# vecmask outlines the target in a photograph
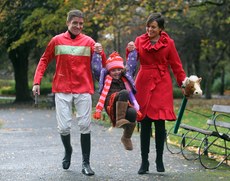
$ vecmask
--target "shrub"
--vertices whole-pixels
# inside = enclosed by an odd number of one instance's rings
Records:
[[[174,87],[173,90],[173,97],[176,99],[183,98],[183,94],[182,93],[181,88],[177,87]]]
[[[217,93],[221,92],[220,91],[221,85],[221,78],[220,77],[216,79],[215,79],[213,84],[212,87],[212,92]],[[226,73],[225,78],[225,83],[224,81],[225,86],[225,90],[230,90],[230,73]]]
[[[16,93],[14,88],[10,87],[3,87],[0,91],[1,95],[15,95],[15,93]]]
[[[15,81],[13,80],[4,80],[0,79],[0,95],[14,95],[16,94],[15,87]],[[46,80],[42,82],[41,88],[40,93],[41,91],[41,95],[46,95],[52,91],[51,89],[52,85],[51,85],[50,81]],[[32,82],[30,82],[29,85],[29,90],[32,90]]]

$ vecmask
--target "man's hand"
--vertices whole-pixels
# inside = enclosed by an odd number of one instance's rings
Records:
[[[40,85],[33,85],[32,91],[34,96],[36,95],[36,92],[39,96],[40,94]]]
[[[99,43],[95,43],[94,47],[94,51],[97,53],[101,53],[103,49],[102,50],[102,45]]]

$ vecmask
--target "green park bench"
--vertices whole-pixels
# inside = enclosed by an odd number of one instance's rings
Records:
[[[181,153],[185,159],[190,160],[199,160],[202,166],[207,169],[214,169],[219,167],[223,163],[229,164],[228,160],[230,155],[230,106],[226,105],[213,105],[212,110],[212,118],[207,120],[205,129],[186,124],[180,124],[180,131],[175,135],[173,131],[173,127],[168,131],[166,144],[167,148],[172,154],[176,154]],[[172,140],[179,140],[178,142],[179,148],[174,148],[176,147],[171,145]]]

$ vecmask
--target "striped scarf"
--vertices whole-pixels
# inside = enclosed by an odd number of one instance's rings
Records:
[[[112,77],[109,75],[108,75],[105,77],[105,81],[103,89],[99,98],[99,100],[96,106],[96,111],[93,116],[96,119],[100,119],[101,117],[101,113],[104,107],[105,102],[107,94],[108,94],[112,81]],[[121,78],[125,85],[126,89],[129,93],[130,99],[131,99],[131,103],[130,105],[134,107],[137,112],[137,116],[140,117],[142,116],[141,112],[139,110],[139,105],[136,100],[134,95],[133,95],[131,86],[130,86],[128,81],[125,77],[121,77]]]
[[[105,78],[105,81],[103,89],[99,98],[99,100],[96,106],[96,112],[101,113],[104,107],[106,97],[109,91],[111,85],[112,79],[113,78],[109,75],[108,74]]]
[[[130,87],[129,83],[125,77],[121,77],[121,78],[125,85],[127,91],[129,92],[133,91],[131,89],[131,85]]]
[[[105,100],[110,88],[112,80],[112,77],[109,75],[108,75],[105,77],[105,81],[103,89],[99,98],[99,100],[96,106],[96,112],[102,112],[103,108],[104,108]],[[131,87],[128,82],[126,78],[124,77],[121,78],[125,85],[126,89],[126,91],[127,89],[129,93],[131,90],[132,92]]]

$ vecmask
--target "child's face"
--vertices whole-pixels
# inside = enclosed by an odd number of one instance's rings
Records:
[[[120,79],[122,71],[122,69],[120,68],[116,68],[109,71],[110,76],[114,79]]]

